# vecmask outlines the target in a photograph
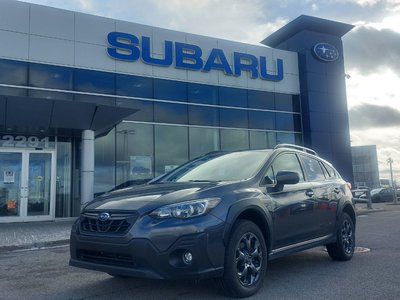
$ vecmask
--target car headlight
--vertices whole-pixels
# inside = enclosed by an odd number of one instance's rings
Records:
[[[204,214],[208,212],[213,208],[218,205],[221,199],[219,198],[208,198],[202,199],[194,200],[172,204],[160,207],[149,214],[152,215],[150,216],[162,219],[165,218],[175,218],[184,219],[199,216]]]

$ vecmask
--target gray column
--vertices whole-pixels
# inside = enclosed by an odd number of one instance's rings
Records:
[[[85,130],[82,132],[81,153],[81,174],[80,187],[81,205],[85,204],[93,199],[94,187],[94,131],[90,130]]]

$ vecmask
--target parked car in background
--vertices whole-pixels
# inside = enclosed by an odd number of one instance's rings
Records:
[[[320,246],[326,246],[328,255],[334,260],[343,261],[350,260],[354,254],[356,217],[349,185],[328,161],[321,159],[313,150],[293,145],[278,145],[273,149],[230,152],[214,152],[191,161],[144,185],[128,187],[101,195],[86,205],[71,230],[70,249],[70,265],[104,272],[116,277],[130,276],[158,279],[174,279],[183,280],[216,277],[228,295],[236,297],[247,297],[256,293],[262,286],[269,261],[292,253]],[[329,272],[337,272],[342,265],[333,266]]]
[[[371,200],[373,203],[384,202],[393,202],[394,200],[394,190],[391,188],[377,188],[379,189],[375,189],[371,190]]]

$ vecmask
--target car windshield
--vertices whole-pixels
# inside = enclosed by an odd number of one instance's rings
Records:
[[[273,151],[249,151],[229,153],[216,156],[217,155],[207,155],[179,167],[156,182],[158,183],[167,182],[190,182],[197,181],[201,182],[230,181],[238,181],[247,179],[253,177],[258,172],[272,152]]]

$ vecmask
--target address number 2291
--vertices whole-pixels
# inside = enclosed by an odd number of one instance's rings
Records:
[[[40,138],[36,136],[19,136],[3,135],[5,136],[1,136],[0,143],[1,147],[23,148],[49,148],[50,144],[49,137]]]

